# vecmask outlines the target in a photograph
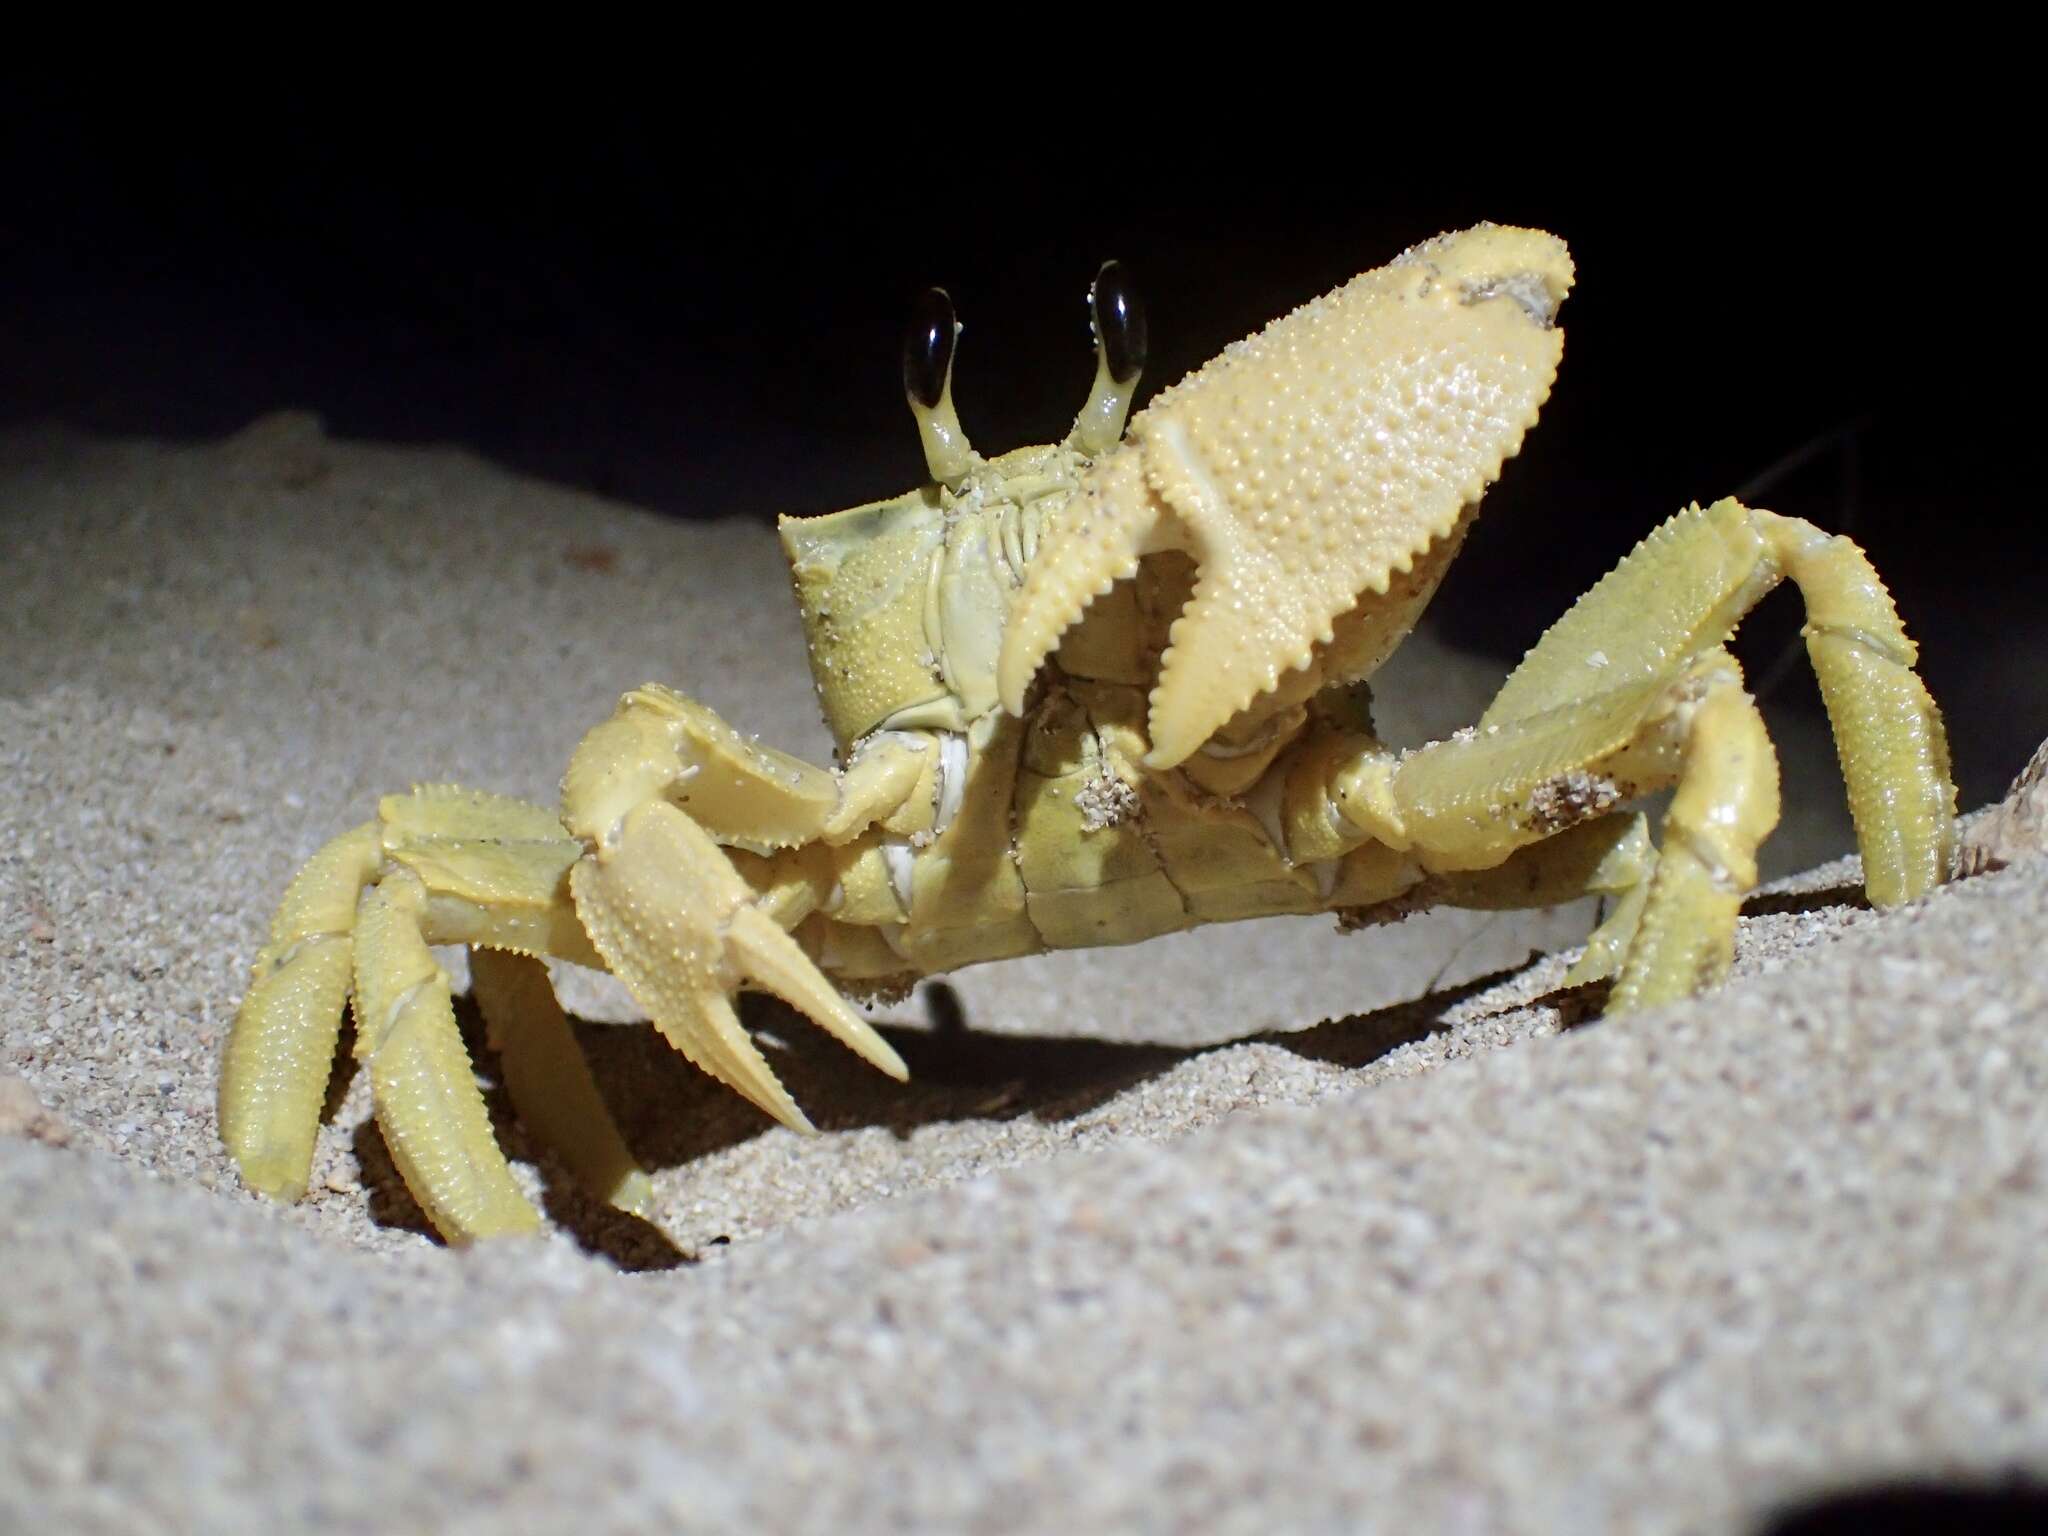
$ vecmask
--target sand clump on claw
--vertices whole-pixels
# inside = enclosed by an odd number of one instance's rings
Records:
[[[1563,241],[1538,231],[1484,225],[1430,241],[1283,317],[1162,394],[1132,420],[1125,443],[1097,464],[1054,542],[1032,565],[1006,634],[998,679],[1005,706],[1020,713],[1031,675],[1088,605],[1153,551],[1177,547],[1193,553],[1201,574],[1192,599],[1174,626],[1150,708],[1151,767],[1181,762],[1219,726],[1331,639],[1333,621],[1367,592],[1380,593],[1424,551],[1449,533],[1517,449],[1547,396],[1563,349],[1553,316],[1572,285],[1573,265]]]

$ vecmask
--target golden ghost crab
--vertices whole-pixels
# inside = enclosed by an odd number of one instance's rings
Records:
[[[1057,948],[1129,943],[1208,922],[1314,911],[1365,924],[1438,903],[1487,908],[1547,905],[1590,892],[1614,898],[1571,979],[1612,978],[1608,1010],[1634,1009],[1710,987],[1728,970],[1738,909],[1779,808],[1775,754],[1726,641],[1747,610],[1783,577],[1804,593],[1807,646],[1832,719],[1872,901],[1889,906],[1926,893],[1950,871],[1953,799],[1942,725],[1888,593],[1856,544],[1727,499],[1662,523],[1537,642],[1473,729],[1403,752],[1374,736],[1363,684],[1409,632],[1470,527],[1479,498],[1537,418],[1562,353],[1556,314],[1574,278],[1565,244],[1541,231],[1483,226],[1423,243],[1232,347],[1123,425],[1144,353],[1144,322],[1119,268],[1106,266],[1089,296],[1098,358],[1094,388],[1066,441],[982,459],[962,435],[952,405],[953,311],[935,289],[911,325],[904,371],[932,482],[896,499],[779,525],[840,767],[828,770],[750,741],[704,706],[653,683],[628,694],[572,755],[558,811],[452,786],[418,787],[318,852],[286,892],[225,1053],[219,1122],[248,1184],[285,1199],[304,1192],[341,1013],[351,995],[380,1126],[406,1182],[441,1234],[456,1241],[535,1228],[540,1220],[495,1143],[431,944],[470,945],[475,989],[516,1113],[606,1200],[644,1211],[652,1191],[599,1099],[542,965],[549,957],[613,971],[677,1050],[787,1126],[810,1128],[733,1012],[741,988],[773,991],[885,1073],[906,1076],[898,1055],[849,1003],[960,966]],[[1658,845],[1628,800],[1672,787]]]

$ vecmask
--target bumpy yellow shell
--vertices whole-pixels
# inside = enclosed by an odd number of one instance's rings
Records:
[[[1021,713],[1031,676],[1082,612],[1151,551],[1178,547],[1193,553],[1201,573],[1192,601],[1176,623],[1149,706],[1150,767],[1167,768],[1185,760],[1221,725],[1331,639],[1334,619],[1388,583],[1452,528],[1514,453],[1548,395],[1563,347],[1552,317],[1571,286],[1574,267],[1563,241],[1541,231],[1486,225],[1430,241],[1281,318],[1161,395],[1132,421],[1124,444],[1098,462],[1030,569],[1007,629],[997,677],[1004,705]]]

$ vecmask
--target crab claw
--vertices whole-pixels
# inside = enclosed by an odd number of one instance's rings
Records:
[[[1032,676],[1090,604],[1155,550],[1188,550],[1200,573],[1191,601],[1173,625],[1150,706],[1148,767],[1170,768],[1192,755],[1215,730],[1333,637],[1333,621],[1368,593],[1381,593],[1452,527],[1516,451],[1548,394],[1563,347],[1553,319],[1573,280],[1572,262],[1562,241],[1538,231],[1484,225],[1422,244],[1232,347],[1136,415],[1121,446],[1097,462],[1051,538],[1042,541],[1007,625],[996,678],[1005,707],[1019,714]]]
[[[579,916],[606,964],[649,1011],[658,1030],[693,1063],[793,1130],[813,1129],[740,1023],[730,999],[744,985],[775,992],[877,1068],[902,1081],[908,1072],[897,1053],[856,1013],[787,933],[753,903],[755,895],[719,846],[688,815],[665,801],[650,801],[628,813],[616,837],[572,869],[571,885]]]

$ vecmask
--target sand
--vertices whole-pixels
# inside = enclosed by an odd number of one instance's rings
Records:
[[[342,1072],[307,1202],[283,1208],[244,1193],[214,1137],[217,1054],[269,909],[296,864],[390,789],[447,778],[547,800],[572,744],[626,686],[670,680],[776,744],[825,757],[775,544],[757,525],[680,525],[509,474],[464,454],[333,443],[306,417],[273,417],[222,445],[106,443],[45,431],[0,441],[10,583],[0,636],[0,1528],[95,1530],[1182,1529],[1738,1530],[1786,1498],[1874,1475],[2048,1465],[2048,1005],[2048,860],[2027,858],[1883,917],[1860,907],[1851,860],[1753,901],[1732,986],[1701,1002],[1603,1025],[1559,981],[1587,914],[1434,914],[1364,936],[1291,920],[976,971],[879,1014],[916,1076],[897,1089],[773,1004],[748,1015],[824,1135],[781,1132],[665,1051],[603,978],[564,976],[588,1052],[659,1193],[651,1224],[592,1208],[498,1109],[501,1136],[555,1223],[546,1241],[453,1253],[431,1240],[369,1122],[365,1083]],[[1421,638],[1382,694],[1390,735],[1439,729],[1475,715],[1500,669]],[[1824,852],[1840,830],[1795,721],[1784,744],[1795,817],[1778,859]]]

